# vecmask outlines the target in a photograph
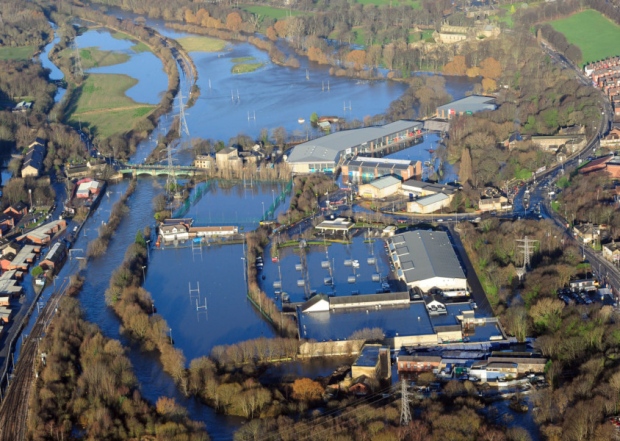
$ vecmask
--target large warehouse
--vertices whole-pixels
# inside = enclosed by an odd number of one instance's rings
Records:
[[[388,242],[389,252],[396,268],[398,277],[406,283],[409,288],[417,287],[427,293],[431,288],[438,288],[444,290],[467,290],[467,284],[466,277],[446,232],[417,230],[393,236]]]
[[[293,148],[287,160],[294,173],[333,172],[342,159],[360,154],[372,154],[380,151],[386,147],[413,139],[418,136],[423,124],[417,121],[400,120],[383,126],[375,127],[368,127],[357,129],[341,131],[300,144]]]

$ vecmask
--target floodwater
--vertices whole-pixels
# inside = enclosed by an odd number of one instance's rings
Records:
[[[38,58],[44,68],[49,69],[50,71],[49,77],[51,81],[57,80],[61,80],[64,78],[64,74],[62,72],[49,58],[49,53],[54,46],[61,40],[57,32],[57,27],[55,23],[50,22],[50,26],[51,26],[54,32],[54,36],[53,40],[44,47],[43,51],[39,54]],[[56,103],[62,100],[67,90],[63,88],[58,88],[54,100]]]
[[[288,247],[280,249],[280,258],[278,263],[273,263],[267,254],[266,256],[260,282],[262,289],[271,297],[279,302],[281,298],[275,296],[274,282],[281,281],[281,288],[276,288],[288,294],[292,303],[301,302],[307,300],[307,294],[313,291],[332,295],[373,294],[381,289],[381,278],[389,277],[390,269],[386,253],[383,247],[384,241],[379,238],[372,237],[368,240],[364,232],[353,237],[352,244],[332,243],[327,246],[321,245],[311,245],[304,252],[304,257],[300,253],[298,247]],[[305,285],[299,286],[304,278],[304,273],[309,285],[306,293]],[[306,263],[303,273],[302,258]],[[328,277],[334,284],[327,285]]]
[[[241,131],[255,137],[263,127],[272,128],[282,126],[289,132],[306,130],[297,122],[298,118],[309,119],[312,112],[358,118],[385,112],[390,102],[405,90],[404,84],[384,81],[360,84],[356,80],[330,77],[328,68],[303,61],[301,69],[285,68],[268,63],[266,54],[245,43],[231,43],[222,54],[192,53],[198,69],[201,96],[188,113],[187,121],[191,136],[227,140]],[[243,244],[203,247],[201,252],[181,245],[160,250],[151,249],[144,287],[152,293],[157,310],[168,321],[175,345],[183,350],[188,361],[195,357],[209,354],[214,345],[227,344],[262,336],[274,336],[274,331],[247,300],[243,266]],[[128,200],[129,212],[118,228],[105,255],[89,262],[85,272],[86,281],[80,297],[86,319],[98,325],[106,336],[119,339],[132,349],[129,353],[144,396],[153,402],[160,396],[173,397],[188,410],[191,418],[205,422],[212,440],[230,439],[243,420],[219,415],[212,409],[179,393],[173,381],[162,369],[155,355],[136,348],[120,332],[120,322],[105,302],[104,294],[112,274],[122,261],[127,247],[134,239],[137,231],[148,225],[154,226],[152,199],[163,191],[164,180],[141,179],[136,191]],[[282,184],[246,183],[211,183],[206,193],[184,215],[196,218],[196,225],[238,225],[247,231],[255,227],[262,214],[282,190]],[[373,251],[360,235],[352,245],[332,245],[328,251],[338,272],[335,276],[337,293],[349,294],[351,290],[374,293],[381,285],[372,280],[372,274],[387,274],[387,260],[377,257],[378,269],[369,267],[366,259],[373,254],[382,254],[381,241],[375,241]],[[123,73],[139,80],[137,85],[128,90],[127,95],[139,102],[157,103],[167,83],[158,59],[149,53],[131,54],[131,60],[119,65],[94,69],[93,72]],[[109,186],[110,195],[104,198],[97,212],[87,223],[74,248],[85,250],[101,221],[107,218],[112,205],[126,189],[127,181]],[[133,42],[113,38],[107,30],[89,30],[77,39],[79,47],[97,46],[104,50],[132,51]],[[269,374],[328,375],[342,360],[333,360],[322,363],[283,364],[270,369]],[[158,129],[151,137],[140,144],[132,160],[140,161],[149,154],[158,135],[165,133],[178,109],[160,118]],[[250,74],[236,75],[231,74],[232,58],[246,56],[266,62],[264,67]],[[326,250],[319,248],[312,248],[308,256],[311,276],[316,273],[322,283],[325,270],[319,266]],[[470,81],[447,79],[448,90],[456,98],[462,97],[472,86]],[[284,279],[296,284],[288,291],[295,296],[297,274],[294,267],[297,258],[291,251]],[[353,268],[343,266],[347,257],[359,260],[360,266],[354,283],[348,284],[348,274],[353,275]],[[273,280],[275,268],[268,257],[265,261],[265,284]],[[57,283],[77,270],[71,260],[61,271]],[[178,35],[167,29],[160,22],[150,21],[149,25],[167,35]],[[207,312],[196,311],[196,299],[200,306],[207,299]],[[194,289],[200,286],[200,299],[190,296],[190,287]],[[181,76],[184,95],[188,96],[188,80]],[[276,211],[284,210],[290,199],[286,198]],[[179,155],[184,164],[189,160],[188,155]],[[115,10],[114,15],[130,15]],[[47,60],[48,47],[41,60]],[[323,90],[329,81],[329,91]]]
[[[160,101],[162,94],[166,92],[168,82],[161,60],[150,51],[138,52],[134,51],[135,42],[131,40],[114,38],[109,30],[105,28],[98,28],[89,30],[76,38],[78,48],[96,47],[102,50],[127,53],[131,57],[126,62],[109,66],[92,68],[87,71],[91,73],[116,74],[124,74],[136,79],[138,83],[127,90],[125,95],[139,103],[156,104]]]

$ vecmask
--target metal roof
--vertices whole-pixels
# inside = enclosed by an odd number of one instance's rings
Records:
[[[440,231],[428,231],[418,230],[395,235],[392,239],[406,282],[411,283],[436,277],[465,279],[465,275],[446,232]]]
[[[410,300],[409,293],[407,292],[396,292],[394,293],[368,294],[362,295],[338,296],[329,298],[330,306],[335,305],[343,305],[352,304],[359,305],[363,303],[372,303],[384,301],[386,302]]]
[[[300,144],[293,148],[287,160],[289,163],[294,162],[304,163],[305,162],[335,162],[338,160],[340,153],[346,150],[404,130],[413,129],[422,127],[422,123],[417,121],[411,121],[401,120],[393,123],[377,127],[368,127],[337,132]]]
[[[407,305],[387,306],[380,308],[372,308],[338,309],[329,312],[299,313],[299,320],[300,334],[302,338],[314,339],[318,341],[341,340],[347,339],[356,331],[366,328],[381,328],[386,337],[420,335],[430,335],[435,333],[423,302],[412,302]]]
[[[393,176],[385,176],[371,182],[368,184],[378,189],[384,189],[401,183],[401,180]]]
[[[415,202],[422,206],[428,206],[438,202],[440,202],[446,199],[448,199],[448,196],[443,193],[434,193],[436,194],[429,195],[416,200]]]
[[[477,112],[487,110],[496,110],[496,105],[494,104],[495,98],[491,97],[476,95],[472,95],[438,107],[437,110],[439,112],[451,110],[457,113],[466,112]]]
[[[402,183],[402,188],[404,191],[411,190],[423,190],[428,192],[443,193],[450,194],[456,192],[457,188],[453,186],[445,184],[440,184],[422,181],[417,180],[413,179],[408,179]]]
[[[382,348],[388,352],[390,348],[379,345],[370,345],[366,344],[363,347],[358,357],[352,365],[352,366],[375,367],[379,362],[379,355]]]

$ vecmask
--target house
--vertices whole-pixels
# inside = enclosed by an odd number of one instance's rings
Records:
[[[358,190],[360,196],[364,198],[377,199],[388,197],[400,191],[401,185],[401,180],[394,176],[385,176],[366,184],[359,185]]]
[[[602,251],[603,257],[609,261],[616,263],[620,261],[620,243],[613,242],[606,244],[602,245]]]
[[[10,302],[10,298],[18,296],[22,293],[22,287],[18,283],[15,277],[16,277],[17,271],[13,270],[4,271],[0,279],[0,306],[8,306]]]
[[[397,358],[397,368],[399,376],[407,376],[407,374],[425,372],[429,372],[439,368],[442,360],[441,356],[432,356],[426,355],[415,354],[411,355],[399,355]]]
[[[236,169],[242,165],[242,161],[240,157],[236,148],[231,147],[227,147],[222,149],[216,153],[216,163],[217,167],[221,170],[230,169]]]
[[[65,167],[65,174],[69,179],[78,178],[82,178],[90,176],[97,176],[101,172],[107,167],[106,161],[101,159],[92,159],[84,163],[76,164],[67,164]]]
[[[487,211],[500,210],[505,209],[508,202],[508,199],[504,196],[497,196],[499,197],[483,198],[479,200],[479,209],[484,212]]]
[[[447,195],[443,193],[438,193],[428,196],[422,197],[414,201],[407,202],[407,212],[414,213],[429,214],[450,206],[452,199],[452,195]]]
[[[589,223],[585,223],[583,224],[575,225],[573,228],[573,232],[574,236],[579,237],[584,244],[589,244],[601,241],[601,234],[602,226]]]
[[[519,143],[523,142],[524,140],[522,136],[519,131],[514,131],[506,141],[504,141],[504,147],[509,149],[511,150],[516,147]]]
[[[4,236],[7,233],[12,229],[13,229],[15,225],[13,217],[8,214],[4,213],[0,215],[0,237]]]
[[[356,360],[352,365],[351,370],[351,375],[354,380],[359,377],[364,376],[378,380],[387,379],[391,378],[391,371],[390,348],[377,344],[365,344]]]
[[[197,155],[194,160],[193,162],[193,166],[198,168],[211,170],[212,169],[213,169],[215,164],[215,160],[212,156],[208,155]]]
[[[613,148],[614,147],[620,147],[620,128],[614,127],[609,133],[609,134],[600,140],[601,147]]]
[[[516,374],[519,375],[534,373],[539,374],[544,373],[547,359],[540,357],[533,356],[532,354],[526,353],[498,353],[494,352],[487,360],[488,364],[499,363],[509,363],[516,364],[517,370]]]
[[[67,252],[67,248],[64,242],[60,241],[55,243],[42,261],[41,260],[40,266],[45,270],[52,270],[52,273],[56,272],[62,264],[66,258]]]
[[[12,311],[6,307],[0,307],[0,324],[6,325],[6,324],[10,323],[10,317],[12,313]]]
[[[357,378],[354,378],[353,384],[348,388],[348,392],[357,396],[366,396],[371,392],[371,388],[369,380],[365,375],[363,375]]]
[[[27,214],[28,210],[28,206],[23,202],[21,201],[17,203],[10,206],[3,211],[4,214],[8,214],[13,218],[15,223],[19,222],[23,216]]]
[[[31,144],[26,153],[22,164],[21,173],[22,177],[38,177],[41,173],[43,169],[43,162],[45,158],[46,152],[45,147],[37,142]]]
[[[49,243],[54,235],[66,229],[67,225],[65,219],[59,219],[61,220],[52,221],[42,225],[18,237],[17,241],[21,242],[24,241],[38,245],[44,245]]]
[[[577,134],[573,135],[557,135],[545,136],[539,135],[531,137],[531,142],[542,150],[554,153],[563,146],[566,146],[568,152],[572,153],[586,146],[587,141],[586,136],[582,134]]]
[[[180,224],[165,225],[160,225],[159,232],[162,237],[164,241],[187,240],[189,239],[189,227],[185,224],[180,223]]]
[[[8,271],[15,270],[28,271],[29,266],[35,261],[37,255],[40,251],[40,247],[33,245],[25,245],[20,248],[18,252],[14,254],[5,252],[0,259],[0,265],[3,271]]]

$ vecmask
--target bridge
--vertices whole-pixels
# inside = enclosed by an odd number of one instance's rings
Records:
[[[170,171],[176,177],[192,177],[198,175],[203,175],[207,173],[206,169],[199,168],[191,166],[174,166],[171,168],[164,165],[150,165],[126,163],[120,165],[118,172],[122,174],[130,174],[134,176],[146,175],[155,176],[166,176],[170,175]]]

